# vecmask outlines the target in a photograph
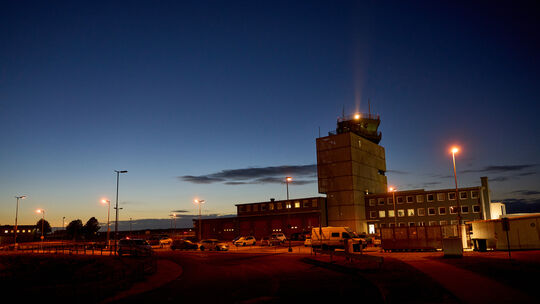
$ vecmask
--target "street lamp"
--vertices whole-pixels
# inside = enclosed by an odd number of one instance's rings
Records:
[[[115,249],[118,237],[118,209],[119,211],[118,204],[118,193],[119,181],[119,177],[120,173],[125,173],[129,172],[127,170],[123,170],[119,171],[117,170],[113,170],[116,172],[117,176],[116,203],[115,211],[116,211],[115,230]]]
[[[172,213],[174,214],[171,214],[171,218],[173,219],[174,223],[174,233],[176,233],[176,213]]]
[[[287,200],[289,200],[289,193],[288,186],[291,181],[292,183],[292,177],[286,177],[286,186]]]
[[[292,183],[292,177],[288,176],[285,179],[286,184],[287,196],[287,203],[290,206],[287,215],[288,215],[288,219],[289,241],[289,245],[288,252],[292,252],[291,241],[292,234],[290,220],[290,215],[292,207],[292,205],[289,201],[289,193],[288,186],[291,181]]]
[[[43,248],[44,234],[44,218],[45,210],[43,209],[39,209],[35,211],[38,213],[41,213],[42,215],[42,220],[41,237],[41,243]]]
[[[393,199],[394,215],[394,227],[397,227],[397,213],[396,206],[395,193],[397,189],[390,187],[389,190],[393,195]]]
[[[458,236],[462,237],[461,236],[461,211],[459,198],[458,187],[457,177],[456,168],[455,154],[459,152],[459,148],[457,147],[452,147],[451,151],[453,159],[453,166],[455,181],[455,186],[457,207],[458,231]]]
[[[17,238],[18,220],[18,211],[19,199],[23,199],[27,197],[24,195],[21,196],[15,196],[16,200],[16,215],[15,220],[14,237],[14,245],[15,251],[17,248]]]
[[[199,223],[198,232],[199,236],[198,237],[200,242],[201,238],[201,233],[202,229],[201,222],[201,204],[204,204],[205,202],[205,200],[194,199],[194,203],[198,204],[199,214],[199,220],[198,218]]]
[[[107,226],[107,234],[106,239],[107,239],[106,243],[109,248],[110,246],[109,242],[110,236],[110,200],[104,199],[102,199],[101,203],[106,204],[104,203],[108,204],[108,209]]]

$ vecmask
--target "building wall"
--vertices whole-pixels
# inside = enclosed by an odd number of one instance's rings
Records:
[[[275,232],[282,232],[288,237],[295,233],[302,233],[311,232],[311,228],[319,226],[319,222],[322,221],[322,225],[326,225],[326,221],[320,210],[325,208],[325,203],[326,199],[323,197],[310,197],[308,198],[302,198],[286,200],[261,202],[242,204],[237,204],[237,212],[238,216],[225,218],[205,219],[201,220],[202,234],[202,238],[216,238],[222,240],[231,240],[237,236],[246,236],[251,235],[255,236],[258,240]],[[198,220],[194,220],[194,226],[198,233]]]
[[[398,212],[397,221],[398,226],[424,226],[457,224],[457,201],[455,198],[455,189],[445,189],[428,191],[422,190],[417,190],[395,192],[396,203],[395,208]],[[394,211],[393,195],[390,191],[386,193],[367,195],[365,201],[368,219],[368,224],[373,224],[376,229],[383,227],[393,227],[397,217],[391,216]],[[482,187],[459,188],[459,204],[462,210],[461,215],[462,221],[469,221],[483,219],[484,206],[482,204]]]
[[[238,236],[255,236],[257,240],[276,232],[282,232],[288,237],[296,233],[310,233],[312,228],[319,226],[319,219],[320,213],[316,211],[311,212],[284,214],[253,216],[207,219],[201,220],[201,225],[202,229],[201,233],[203,239],[212,238],[229,241]],[[194,220],[194,226],[198,236],[198,220]]]
[[[364,199],[365,193],[376,193],[385,192],[387,187],[385,153],[384,148],[366,139],[351,132],[339,134],[316,139],[317,150],[318,182],[319,192],[327,195],[327,217],[329,226],[346,226],[357,232],[367,232],[367,226]]]

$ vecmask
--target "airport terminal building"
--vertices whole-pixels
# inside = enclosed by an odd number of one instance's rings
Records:
[[[483,219],[490,219],[490,195],[487,177],[482,177],[480,186],[459,188],[457,198],[455,189],[427,190],[402,190],[394,193],[388,191],[386,171],[385,149],[379,145],[381,134],[378,130],[380,122],[379,116],[368,114],[356,114],[349,117],[338,118],[336,130],[316,139],[318,186],[318,191],[326,197],[315,197],[301,198],[279,201],[274,200],[236,205],[237,209],[237,216],[202,220],[200,224],[198,220],[194,220],[194,226],[198,232],[200,225],[202,238],[213,238],[228,240],[241,235],[252,235],[259,239],[274,232],[283,232],[287,237],[310,232],[312,227],[327,226],[346,226],[359,233],[378,234],[380,228],[398,226],[423,226],[448,225],[457,223],[459,206],[461,222]]]

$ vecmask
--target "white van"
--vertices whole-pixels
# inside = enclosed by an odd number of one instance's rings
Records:
[[[350,244],[352,244],[352,248],[359,248],[361,245],[363,249],[366,247],[366,243],[364,239],[360,238],[355,232],[351,230],[347,227],[323,227],[319,228],[312,228],[311,241],[311,247],[321,247],[325,249],[345,248],[345,239]]]

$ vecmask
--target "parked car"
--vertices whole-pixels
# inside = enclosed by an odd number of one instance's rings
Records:
[[[262,238],[259,244],[262,246],[276,246],[280,245],[281,241],[278,239],[274,237],[270,236],[266,236]]]
[[[141,239],[123,239],[119,241],[118,246],[117,252],[119,256],[127,254],[134,256],[149,256],[153,254],[153,250],[149,243],[145,240]]]
[[[202,251],[207,250],[226,251],[230,248],[228,246],[227,244],[216,239],[206,239],[201,241],[199,245],[199,249]]]
[[[152,246],[158,246],[162,248],[165,246],[163,245],[169,245],[172,243],[172,239],[165,235],[160,235],[162,236],[153,236],[148,239],[148,243]]]
[[[271,238],[276,239],[283,243],[287,239],[283,233],[275,233],[271,235]]]
[[[198,249],[198,244],[194,243],[189,240],[182,239],[178,239],[173,241],[170,248],[173,250],[194,250]]]
[[[171,245],[173,241],[170,237],[166,235],[161,235],[163,236],[159,236],[159,244],[162,248],[165,245]]]
[[[256,244],[256,240],[254,236],[244,236],[246,237],[241,237],[233,243],[236,246],[247,246],[247,245],[251,246]]]
[[[309,236],[308,238],[308,235],[305,239],[304,244],[305,247],[308,247],[312,245],[311,241],[311,237]]]

